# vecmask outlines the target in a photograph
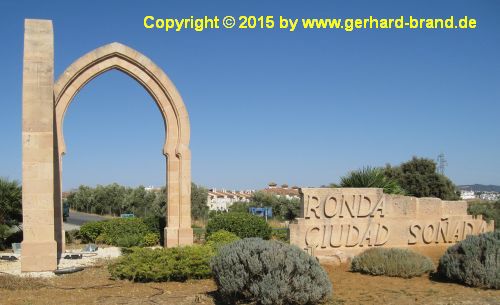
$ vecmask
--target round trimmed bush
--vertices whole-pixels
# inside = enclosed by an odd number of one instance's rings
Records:
[[[418,253],[406,249],[388,248],[371,248],[353,258],[351,262],[351,271],[378,276],[381,275],[396,277],[409,278],[417,276],[433,271],[435,267],[431,260],[427,257]]]
[[[159,233],[155,233],[149,232],[150,233],[146,233],[143,238],[142,245],[146,247],[150,247],[158,245],[159,243],[160,236]]]
[[[222,213],[224,214],[219,214],[210,219],[207,225],[206,230],[207,238],[216,231],[223,230],[234,233],[240,238],[259,237],[263,239],[270,239],[272,230],[265,220],[264,218],[245,213]]]
[[[80,235],[83,243],[94,243],[99,236],[100,235],[104,232],[104,228],[107,222],[103,221],[92,221],[94,222],[90,222],[83,224],[80,228]]]
[[[438,269],[438,274],[450,280],[470,286],[477,287],[500,289],[500,231],[496,231],[474,236],[470,235],[466,239],[455,245],[447,249],[446,253],[440,258]]]
[[[225,230],[220,230],[218,231],[213,233],[208,237],[206,245],[210,246],[215,250],[217,250],[223,246],[231,243],[235,241],[240,239],[236,234],[229,232]]]
[[[332,292],[332,286],[327,275],[315,258],[309,255],[297,247],[276,241],[265,241],[259,238],[248,238],[236,241],[221,248],[216,256],[212,259],[211,266],[214,277],[220,292],[227,300],[255,302],[261,305],[272,305],[292,304],[296,305],[309,304],[316,304],[329,298]]]

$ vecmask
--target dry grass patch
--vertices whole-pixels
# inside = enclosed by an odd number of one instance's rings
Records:
[[[28,277],[22,277],[6,274],[0,274],[0,289],[13,290],[35,290],[47,286],[47,280],[42,279],[38,278]]]

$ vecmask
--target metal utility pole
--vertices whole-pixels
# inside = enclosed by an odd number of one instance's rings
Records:
[[[442,153],[438,155],[437,160],[437,170],[440,174],[444,175],[445,171],[445,168],[448,164],[446,159],[444,153]]]

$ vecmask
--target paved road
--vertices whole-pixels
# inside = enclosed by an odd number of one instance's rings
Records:
[[[98,221],[107,219],[108,218],[102,216],[74,211],[72,211],[74,210],[70,211],[69,216],[64,224],[64,228],[66,231],[74,229],[79,229],[82,224],[92,221]]]

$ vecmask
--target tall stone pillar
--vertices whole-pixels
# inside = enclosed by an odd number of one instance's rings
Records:
[[[59,161],[54,159],[54,106],[53,99],[54,59],[52,22],[48,20],[34,20],[26,19],[25,24],[23,74],[23,95],[22,147],[23,151],[22,164],[22,188],[23,226],[24,238],[22,243],[21,268],[23,272],[36,271],[50,271],[57,269],[57,245],[55,237],[54,217],[55,213],[54,204],[54,164]]]
[[[186,150],[181,156],[173,154],[168,154],[174,157],[167,157],[167,225],[164,231],[164,246],[169,248],[173,247],[189,245],[193,244],[193,230],[191,227],[191,183],[190,162],[191,160],[189,150]]]
[[[180,206],[179,239],[179,245],[182,246],[189,245],[193,244],[193,230],[191,227],[191,156],[190,152],[187,147],[182,153],[180,162],[181,168],[180,167],[181,182],[180,186],[181,190],[180,198],[181,202]]]

